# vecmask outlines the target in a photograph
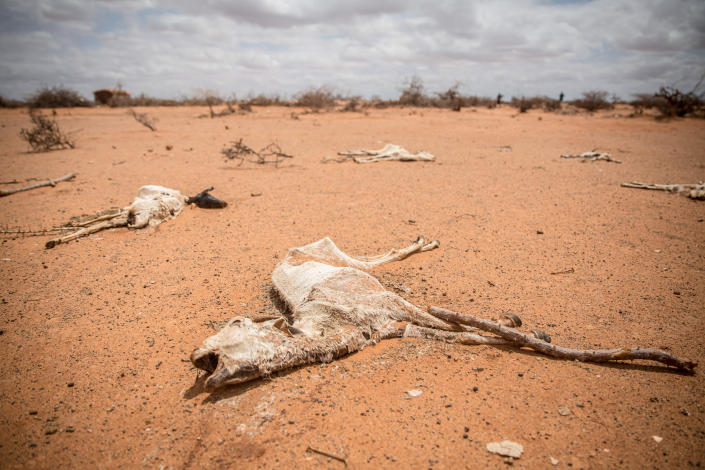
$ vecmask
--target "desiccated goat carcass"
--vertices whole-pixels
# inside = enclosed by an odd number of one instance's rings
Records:
[[[288,312],[280,318],[257,322],[241,317],[234,318],[218,333],[206,339],[202,345],[191,354],[191,360],[196,367],[207,371],[210,375],[205,383],[206,388],[213,389],[224,385],[244,382],[282,370],[313,363],[329,362],[338,357],[360,350],[385,338],[406,336],[445,340],[471,344],[502,344],[507,341],[494,337],[484,337],[469,331],[474,329],[436,318],[395,294],[385,290],[376,278],[362,271],[387,263],[401,260],[414,253],[428,251],[440,245],[437,241],[426,243],[422,237],[408,247],[372,257],[352,257],[341,251],[328,237],[308,245],[291,249],[284,260],[277,265],[272,275],[274,288],[287,307]]]
[[[277,265],[272,275],[273,286],[289,311],[280,316],[259,322],[243,317],[234,317],[227,325],[192,352],[190,359],[195,366],[208,372],[204,388],[211,390],[225,385],[241,383],[284,370],[313,363],[324,363],[362,349],[383,339],[397,337],[416,337],[465,344],[510,344],[527,347],[555,357],[600,362],[615,360],[647,359],[654,360],[689,371],[695,367],[695,363],[658,350],[621,348],[612,350],[574,350],[551,345],[549,336],[539,330],[532,330],[530,334],[521,333],[514,328],[521,326],[521,320],[513,314],[506,314],[498,321],[485,320],[435,307],[425,312],[397,295],[385,290],[376,278],[362,271],[387,263],[401,260],[412,254],[430,250],[440,245],[435,241],[427,244],[422,237],[408,247],[373,257],[352,257],[343,252],[328,238],[300,247],[290,249],[285,259]],[[485,336],[475,333],[478,328],[498,336]]]
[[[601,160],[620,164],[623,162],[621,160],[613,159],[609,153],[603,152],[598,152],[593,150],[579,154],[565,154],[561,155],[561,158],[570,159],[582,159],[584,163],[584,161],[594,161]]]
[[[374,150],[362,150],[337,153],[343,157],[338,159],[323,159],[324,163],[331,160],[335,160],[339,163],[351,159],[357,163],[366,163],[382,161],[435,161],[435,156],[425,151],[421,151],[415,154],[411,153],[402,147],[394,144],[387,144],[382,149]]]
[[[622,183],[621,186],[625,187],[642,189],[659,190],[674,193],[685,196],[695,200],[705,200],[705,182],[700,182],[696,184],[651,184],[636,181],[628,183]]]
[[[59,244],[68,242],[106,229],[126,226],[130,228],[138,229],[148,226],[155,226],[180,214],[186,204],[195,204],[201,207],[224,207],[228,204],[219,200],[207,193],[214,188],[208,189],[193,197],[184,196],[177,190],[155,185],[147,185],[140,188],[132,204],[121,209],[106,211],[94,218],[69,224],[77,229],[74,233],[50,240],[45,244],[46,248],[51,248]]]

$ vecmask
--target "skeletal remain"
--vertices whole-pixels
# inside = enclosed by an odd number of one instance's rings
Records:
[[[696,184],[650,184],[636,181],[628,183],[622,183],[621,186],[624,187],[655,190],[659,190],[669,192],[688,197],[695,200],[705,200],[705,182],[700,182]]]
[[[583,159],[583,161],[591,161],[602,160],[616,163],[620,164],[623,162],[621,160],[617,160],[612,158],[609,153],[602,153],[594,150],[578,154],[567,154],[561,155],[561,158],[567,158],[565,159],[576,158]]]
[[[328,238],[300,247],[290,249],[286,257],[275,268],[272,276],[273,286],[288,310],[280,318],[269,318],[257,321],[242,317],[234,317],[219,332],[205,340],[201,346],[192,352],[190,359],[195,366],[208,372],[205,387],[210,390],[226,385],[241,383],[284,370],[312,363],[326,363],[387,338],[400,337],[415,337],[464,344],[508,344],[527,345],[550,355],[565,350],[549,344],[551,337],[538,330],[533,330],[530,337],[514,329],[522,324],[516,315],[506,314],[498,321],[483,320],[471,326],[486,329],[488,324],[494,327],[490,331],[500,336],[484,336],[476,333],[477,328],[467,328],[468,316],[433,308],[427,313],[393,293],[386,291],[376,279],[363,271],[387,263],[401,260],[412,254],[430,250],[440,245],[435,241],[427,244],[422,237],[408,247],[373,257],[352,257],[343,252]],[[595,356],[596,361],[635,358],[660,360],[669,354],[661,352],[659,357],[646,356],[640,353],[631,356],[612,352],[611,357]],[[688,362],[665,362],[672,365],[693,364]],[[507,335],[506,331],[516,332],[521,336]]]
[[[51,248],[59,244],[64,243],[107,229],[126,226],[135,229],[143,228],[147,226],[155,226],[180,214],[186,204],[196,203],[200,207],[224,207],[228,205],[207,193],[214,188],[208,189],[191,198],[183,195],[177,190],[154,185],[148,185],[140,188],[133,202],[129,206],[104,213],[93,219],[76,223],[69,223],[68,225],[77,229],[74,233],[50,240],[45,244],[46,248]]]
[[[358,163],[366,163],[382,161],[435,161],[435,156],[425,151],[421,151],[416,154],[411,153],[402,147],[394,144],[387,144],[382,149],[376,150],[363,150],[343,152],[337,152],[343,157],[338,159],[330,158],[323,159],[323,163],[333,160],[339,163],[348,160],[352,160]]]

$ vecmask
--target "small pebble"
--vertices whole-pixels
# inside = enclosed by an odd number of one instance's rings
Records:
[[[50,435],[55,434],[58,430],[59,429],[55,426],[49,426],[45,431],[45,435]]]
[[[74,382],[68,382],[67,385],[69,388],[74,387]]]
[[[73,433],[74,431],[74,430],[73,426],[66,426],[65,431],[65,432],[69,433]]]
[[[38,411],[34,410],[30,410],[29,413],[29,415],[37,415],[38,413]]]
[[[476,386],[474,386],[472,390],[474,391],[472,392],[476,392],[480,389]]]

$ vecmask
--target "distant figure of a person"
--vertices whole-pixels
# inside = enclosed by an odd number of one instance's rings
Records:
[[[501,99],[502,101],[503,96],[500,92],[497,96],[497,99],[496,104],[499,105],[501,104]]]
[[[559,102],[563,102],[564,96],[563,90],[562,92],[561,90],[559,97]]]

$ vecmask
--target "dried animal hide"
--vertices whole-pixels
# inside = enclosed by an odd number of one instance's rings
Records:
[[[705,200],[705,182],[700,182],[696,184],[650,184],[634,181],[636,182],[624,183],[621,184],[622,187],[626,187],[644,189],[659,190],[678,194],[696,200]]]
[[[210,374],[204,385],[209,389],[244,382],[282,370],[311,363],[329,362],[336,358],[359,350],[384,338],[406,336],[429,337],[430,331],[449,332],[462,332],[466,341],[475,335],[483,343],[483,337],[465,332],[467,328],[438,319],[385,289],[374,277],[362,271],[386,263],[403,259],[413,253],[430,250],[440,245],[435,241],[427,244],[421,236],[416,242],[407,248],[391,251],[376,257],[352,257],[343,252],[328,238],[304,246],[291,249],[284,260],[277,265],[272,275],[274,288],[289,310],[285,316],[258,323],[246,318],[236,317],[215,335],[206,339],[202,345],[191,354],[191,360],[195,366],[206,371]]]
[[[324,159],[323,162],[334,160],[340,163],[341,162],[351,159],[357,163],[366,163],[382,161],[435,161],[435,156],[425,151],[421,151],[416,154],[411,153],[402,147],[394,144],[387,144],[382,149],[376,150],[363,150],[344,152],[339,152],[338,155],[344,156],[339,159]]]

